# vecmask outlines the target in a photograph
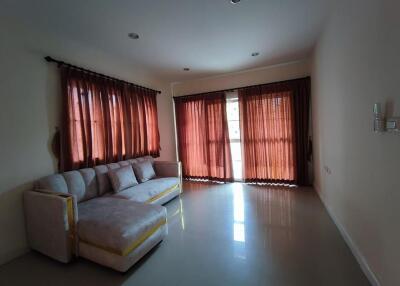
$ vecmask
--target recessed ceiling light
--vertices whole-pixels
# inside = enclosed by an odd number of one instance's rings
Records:
[[[236,4],[240,2],[242,0],[232,0],[230,1],[232,4]]]
[[[129,38],[134,39],[139,39],[139,35],[136,33],[129,33],[128,36]]]
[[[182,69],[185,71],[190,71],[190,68],[186,67]]]
[[[250,55],[253,57],[255,57],[259,55],[259,53],[258,52],[254,52]]]

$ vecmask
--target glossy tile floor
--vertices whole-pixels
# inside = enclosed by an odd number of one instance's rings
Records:
[[[96,285],[101,286],[132,285],[270,285],[275,286],[310,285],[370,285],[315,193],[309,189],[251,186],[237,183],[223,185],[192,182],[185,182],[184,194],[167,204],[169,220],[169,234],[166,240],[157,247],[126,274],[122,274],[82,259],[65,266],[37,253],[32,252],[5,265],[0,268],[0,285]]]

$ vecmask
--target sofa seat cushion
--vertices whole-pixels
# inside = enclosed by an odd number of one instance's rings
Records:
[[[156,178],[132,187],[122,191],[112,196],[114,198],[118,198],[125,199],[137,202],[146,203],[150,203],[165,195],[175,190],[179,187],[180,182],[179,178],[175,177],[168,177],[166,178]]]
[[[125,256],[134,250],[161,227],[166,224],[166,210],[163,206],[143,204],[127,200],[116,199],[109,197],[103,197],[94,199],[78,204],[78,210],[79,214],[78,231],[79,241],[102,249],[118,255]]]

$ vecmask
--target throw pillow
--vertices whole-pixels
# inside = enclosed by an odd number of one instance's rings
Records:
[[[141,162],[136,162],[132,164],[133,169],[140,183],[142,183],[147,181],[155,177],[156,177],[156,175],[152,164],[150,160],[146,160]]]
[[[114,192],[119,192],[128,188],[134,186],[138,184],[137,180],[131,166],[125,166],[120,168],[116,169],[109,170],[108,173]]]

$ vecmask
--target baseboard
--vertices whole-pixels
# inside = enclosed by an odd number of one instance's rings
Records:
[[[330,208],[325,202],[323,198],[319,189],[314,186],[314,190],[315,189],[320,199],[328,213],[331,218],[337,227],[343,238],[350,249],[353,255],[356,259],[367,278],[373,286],[381,286],[376,276],[371,269],[368,264],[365,258],[350,236],[342,225],[336,217]]]

